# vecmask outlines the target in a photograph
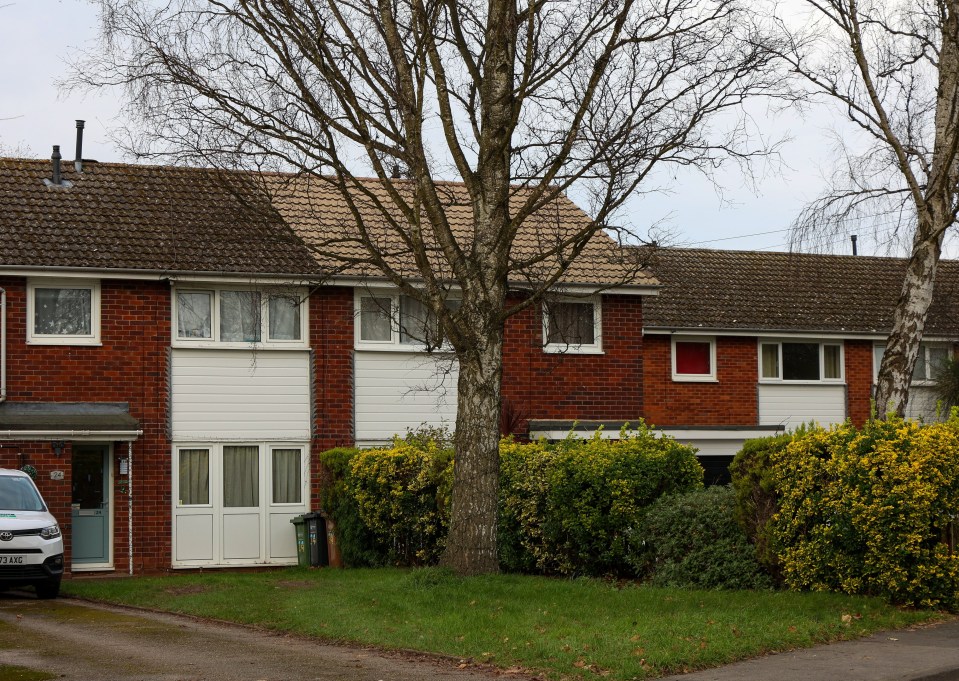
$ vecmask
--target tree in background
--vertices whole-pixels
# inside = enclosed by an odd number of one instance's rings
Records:
[[[956,220],[959,173],[959,0],[803,0],[816,20],[799,30],[789,29],[787,18],[777,20],[790,49],[781,54],[814,92],[834,101],[869,143],[864,150],[846,151],[842,167],[837,171],[832,190],[805,210],[797,222],[801,237],[831,232],[844,221],[881,216],[909,246],[908,263],[878,376],[875,399],[878,414],[903,414],[933,292],[944,236]]]
[[[124,147],[139,157],[247,168],[288,170],[335,189],[349,208],[352,224],[350,237],[309,242],[324,263],[365,267],[426,307],[456,356],[459,368],[452,522],[445,562],[462,574],[497,571],[496,526],[503,333],[505,320],[558,288],[584,253],[619,259],[615,264],[592,262],[600,282],[610,286],[629,282],[642,262],[628,261],[609,236],[623,238],[612,219],[629,195],[645,190],[652,171],[668,164],[712,170],[729,157],[743,162],[767,151],[752,147],[740,108],[746,97],[771,93],[779,84],[770,52],[738,0],[209,0],[98,0],[103,26],[102,48],[77,70],[76,84],[125,86],[131,127]],[[589,216],[563,209],[563,195],[574,191]],[[535,238],[521,245],[519,238],[534,223]],[[451,288],[462,298],[458,306],[445,304]],[[519,283],[525,294],[507,298]],[[442,178],[462,183],[452,190]],[[455,217],[467,213],[468,228]]]

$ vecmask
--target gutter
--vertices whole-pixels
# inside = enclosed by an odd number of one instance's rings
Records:
[[[7,382],[6,359],[7,341],[6,310],[6,290],[0,287],[0,403],[4,402],[7,398]]]

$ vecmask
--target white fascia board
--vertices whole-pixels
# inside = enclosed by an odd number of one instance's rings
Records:
[[[653,429],[653,433],[669,436],[680,441],[703,440],[725,440],[734,441],[767,437],[785,432],[785,427],[759,429],[749,426],[745,426],[741,428],[693,429],[681,429],[659,428]],[[530,430],[530,440],[544,438],[551,440],[563,440],[571,435],[571,430]],[[620,430],[605,429],[600,432],[600,437],[604,439],[619,439]],[[574,431],[572,433],[573,438],[588,439],[595,435],[595,431]],[[635,435],[637,431],[630,429],[625,432],[630,435]]]
[[[10,430],[0,431],[0,441],[53,441],[58,440],[81,441],[133,441],[143,434],[142,430],[129,431],[125,430],[106,430],[102,431],[82,430]]]
[[[210,272],[175,272],[165,271],[161,272],[141,270],[96,269],[46,268],[26,268],[6,267],[0,269],[0,276],[35,278],[82,279],[164,281],[197,282],[213,282],[233,284],[253,284],[266,282],[302,286],[324,282],[322,277],[312,278],[289,274],[255,274],[245,275]]]
[[[597,285],[558,285],[549,290],[553,293],[583,296],[599,295],[621,295],[654,296],[659,295],[659,286],[644,286],[626,287],[622,286],[607,288]],[[329,280],[328,285],[333,286],[376,289],[393,289],[397,288],[389,280],[382,278],[334,277]],[[511,290],[528,290],[528,286],[511,282],[510,286]],[[460,287],[453,285],[450,290],[458,291]],[[417,281],[411,281],[415,285]]]
[[[880,340],[888,338],[888,332],[880,332],[870,333],[837,331],[833,330],[799,331],[791,330],[764,330],[686,328],[643,327],[643,335],[662,335],[746,337],[767,338],[781,338],[847,340]],[[941,336],[924,336],[922,340],[932,342],[957,342],[959,339]]]

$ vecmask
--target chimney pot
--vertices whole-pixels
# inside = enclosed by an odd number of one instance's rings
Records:
[[[60,145],[53,145],[53,152],[51,157],[52,163],[52,169],[53,175],[52,180],[52,184],[57,185],[62,185],[61,168],[61,161],[62,157],[60,153]]]
[[[83,132],[86,121],[77,119],[76,122],[76,147],[74,165],[75,171],[78,173],[82,173],[83,164],[82,153]]]

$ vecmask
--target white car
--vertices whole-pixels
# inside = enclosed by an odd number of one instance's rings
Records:
[[[58,595],[64,567],[64,549],[59,525],[48,509],[30,476],[19,470],[0,469],[0,589],[16,586],[34,585],[38,598],[45,599],[54,598]]]

